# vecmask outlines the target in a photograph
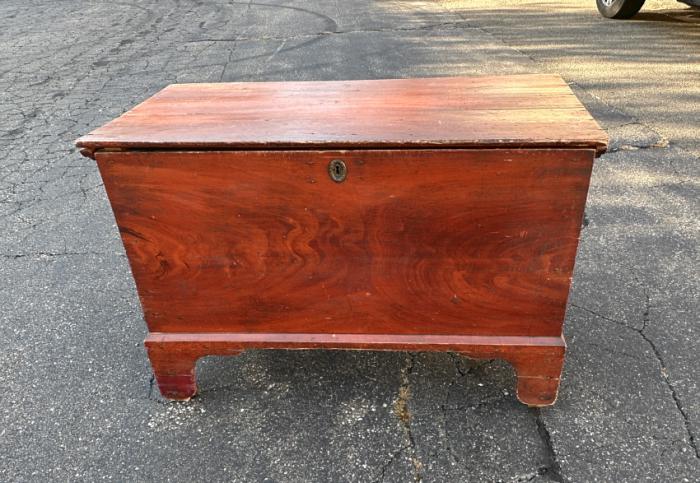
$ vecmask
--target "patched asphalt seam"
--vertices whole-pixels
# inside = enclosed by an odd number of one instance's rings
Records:
[[[408,444],[408,449],[410,449],[410,458],[414,472],[414,482],[421,482],[423,478],[422,473],[423,465],[418,457],[415,440],[411,426],[411,417],[409,406],[409,402],[411,397],[410,386],[410,376],[413,371],[415,363],[415,355],[411,353],[407,353],[407,360],[406,364],[401,370],[401,383],[399,389],[397,398],[394,403],[394,412],[398,418],[403,428]]]
[[[654,131],[652,131],[660,137],[659,140],[652,143],[628,144],[621,144],[618,146],[608,149],[607,153],[614,153],[620,151],[640,150],[653,149],[665,149],[670,147],[670,142],[666,138],[659,134]],[[640,123],[636,123],[647,129],[650,129]]]

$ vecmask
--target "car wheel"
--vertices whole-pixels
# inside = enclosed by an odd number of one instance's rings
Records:
[[[628,19],[635,15],[641,8],[645,1],[646,0],[596,0],[597,7],[599,11],[604,17],[618,19]]]

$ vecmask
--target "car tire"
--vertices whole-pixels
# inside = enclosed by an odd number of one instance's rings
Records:
[[[598,10],[604,17],[616,19],[627,19],[632,17],[639,12],[645,1],[646,0],[596,0]]]

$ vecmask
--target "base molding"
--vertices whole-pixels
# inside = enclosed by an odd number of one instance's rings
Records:
[[[518,381],[517,396],[520,401],[531,406],[545,406],[553,404],[556,400],[566,347],[563,336],[498,336],[450,335],[364,334],[290,333],[170,333],[150,332],[146,338],[145,343],[158,385],[164,398],[176,400],[186,400],[196,394],[195,366],[197,359],[209,355],[236,355],[247,349],[280,349],[293,350],[316,349],[352,350],[425,351],[446,351],[459,353],[474,359],[502,359],[508,361],[515,369]]]

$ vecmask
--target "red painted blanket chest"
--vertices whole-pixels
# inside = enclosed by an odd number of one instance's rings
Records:
[[[456,351],[475,358],[502,358],[512,363],[517,374],[519,400],[537,406],[554,403],[565,351],[562,328],[593,159],[606,149],[606,136],[560,77],[552,75],[357,81],[187,84],[169,86],[125,114],[76,141],[83,154],[97,161],[131,266],[149,330],[146,345],[161,393],[171,399],[187,399],[195,393],[195,361],[205,355],[235,354],[246,349],[343,349]]]

